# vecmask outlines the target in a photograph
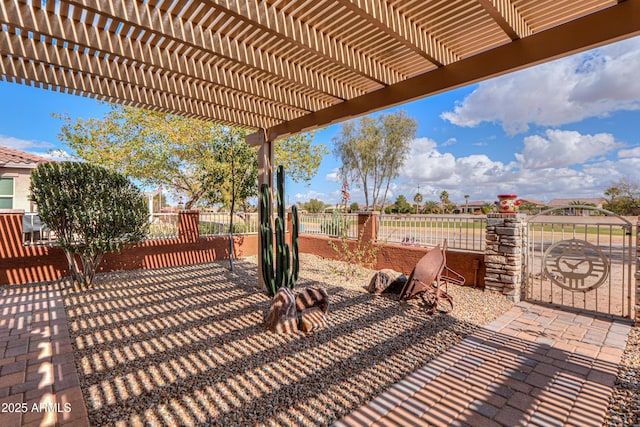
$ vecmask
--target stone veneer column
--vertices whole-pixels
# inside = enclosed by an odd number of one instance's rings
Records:
[[[487,214],[486,245],[484,260],[486,268],[485,279],[485,289],[500,292],[517,303],[524,297],[523,274],[523,268],[526,257],[527,229],[524,214],[501,214]]]

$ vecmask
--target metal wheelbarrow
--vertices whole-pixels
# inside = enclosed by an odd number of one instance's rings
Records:
[[[448,283],[464,285],[465,280],[463,276],[446,266],[446,247],[447,241],[445,240],[442,248],[438,245],[421,258],[411,273],[407,282],[403,288],[400,295],[400,300],[408,300],[420,297],[431,314],[437,311],[447,313],[454,309],[453,297],[448,293]]]

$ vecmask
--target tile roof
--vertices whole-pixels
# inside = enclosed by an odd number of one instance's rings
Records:
[[[28,153],[6,147],[0,146],[0,166],[25,167],[34,167],[39,164],[51,161],[51,159]]]
[[[564,206],[569,205],[573,203],[579,202],[581,204],[593,204],[597,205],[606,202],[607,199],[603,198],[582,198],[579,197],[575,198],[567,198],[553,199],[546,205],[551,206]]]

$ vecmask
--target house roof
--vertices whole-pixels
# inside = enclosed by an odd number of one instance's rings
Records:
[[[0,79],[130,105],[206,119],[258,130],[248,141],[254,144],[354,117],[640,34],[640,0],[430,0],[171,0],[68,0],[27,2],[12,0],[3,2],[0,14]]]
[[[39,164],[51,161],[51,159],[39,156],[13,149],[6,147],[0,146],[0,167],[23,168],[34,168]]]

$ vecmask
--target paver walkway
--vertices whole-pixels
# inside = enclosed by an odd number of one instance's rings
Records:
[[[508,426],[529,425],[552,426],[601,426],[630,327],[629,322],[526,303],[521,303],[495,321],[465,339],[369,403],[337,422],[335,426],[416,426],[433,425]],[[61,293],[58,287],[33,285],[26,294],[23,287],[6,287],[0,295],[0,426],[88,426],[88,419],[75,365]]]
[[[29,292],[24,292],[24,287],[8,286],[3,288],[0,294],[0,427],[22,426],[89,426],[88,419],[76,369],[61,292],[56,285],[37,286],[29,286]]]
[[[612,387],[615,381],[618,365],[625,347],[631,324],[624,321],[526,303],[521,303],[495,321],[468,337],[397,384],[380,396],[334,424],[335,427],[358,426],[422,426],[433,425],[480,426],[484,427],[536,425],[541,426],[602,426]]]

